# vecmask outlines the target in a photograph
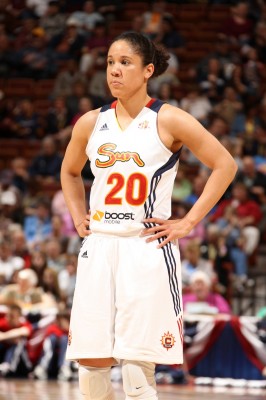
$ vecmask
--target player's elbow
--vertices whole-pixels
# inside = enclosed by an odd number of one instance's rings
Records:
[[[61,168],[60,175],[61,182],[68,179],[75,178],[81,175],[81,170],[77,171],[75,170],[74,166],[73,166],[68,163],[63,161]]]
[[[227,177],[230,181],[230,183],[234,179],[238,169],[238,166],[236,162],[233,157],[230,156],[228,160],[226,162],[226,173]]]

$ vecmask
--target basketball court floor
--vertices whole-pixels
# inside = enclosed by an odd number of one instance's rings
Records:
[[[77,382],[40,381],[26,380],[13,380],[0,378],[0,400],[82,400],[82,396],[80,395]],[[229,388],[219,387],[192,386],[188,385],[184,386],[178,385],[158,385],[159,397],[160,400],[233,400],[266,400],[266,389]],[[125,398],[121,384],[114,383],[115,393],[115,400],[122,400]]]

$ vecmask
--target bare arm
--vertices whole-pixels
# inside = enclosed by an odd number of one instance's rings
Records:
[[[88,213],[86,207],[85,190],[81,174],[81,172],[87,160],[87,157],[85,151],[90,135],[92,132],[99,112],[94,110],[85,114],[84,116],[80,118],[74,127],[71,139],[67,147],[63,161],[61,171],[61,182],[65,200],[74,222],[74,224],[78,232],[82,237],[90,232],[86,229],[86,216]]]
[[[0,341],[10,340],[17,339],[23,337],[27,337],[31,334],[30,329],[25,326],[23,327],[15,328],[10,330],[6,332],[0,332]]]
[[[200,220],[202,220],[218,201],[234,178],[237,168],[235,161],[229,153],[212,134],[211,134],[194,118],[182,110],[175,109],[171,106],[165,106],[162,111],[161,124],[159,121],[159,130],[162,139],[168,147],[175,151],[183,144],[187,146],[200,161],[212,170],[211,174],[200,197],[185,217],[181,220],[170,221],[165,221],[155,218],[146,221],[153,222],[160,225],[153,228],[143,230],[144,235],[153,235],[146,241],[152,241],[164,236],[168,237],[160,245],[160,247],[172,240],[186,236]]]

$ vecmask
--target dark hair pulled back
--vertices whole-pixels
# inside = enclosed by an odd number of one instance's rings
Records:
[[[143,65],[145,66],[151,63],[154,65],[154,71],[153,76],[155,77],[160,75],[165,72],[168,66],[168,61],[170,57],[166,49],[162,46],[154,43],[146,36],[140,33],[132,31],[133,32],[125,32],[116,37],[112,42],[113,43],[120,40],[123,40],[127,42],[131,45],[135,52],[137,54],[141,57],[143,61]]]

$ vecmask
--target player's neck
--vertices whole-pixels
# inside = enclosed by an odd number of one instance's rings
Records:
[[[136,96],[130,97],[130,99],[118,99],[117,108],[116,106],[116,111],[118,115],[125,114],[129,115],[131,118],[135,118],[150,100],[152,98],[146,93],[144,93],[141,97],[140,95]]]

